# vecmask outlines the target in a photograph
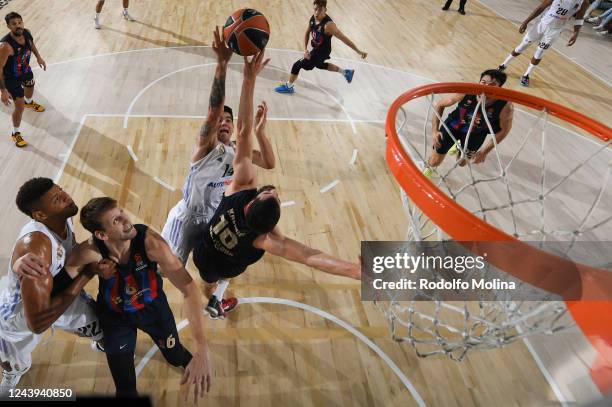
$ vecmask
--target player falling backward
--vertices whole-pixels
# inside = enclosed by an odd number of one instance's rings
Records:
[[[223,297],[223,289],[220,284],[213,293],[217,281],[235,277],[243,273],[248,266],[258,261],[266,252],[316,268],[327,273],[359,279],[361,274],[360,265],[338,259],[284,236],[277,225],[280,218],[280,202],[276,188],[270,184],[257,189],[257,180],[252,158],[253,147],[253,97],[256,78],[269,61],[264,59],[264,50],[249,60],[245,57],[244,74],[239,108],[236,153],[233,163],[234,176],[198,245],[194,249],[193,260],[206,284],[206,292],[210,299],[207,309],[212,314],[222,315],[224,311],[217,299]]]
[[[234,144],[231,140],[234,129],[232,109],[224,104],[226,71],[233,52],[222,40],[219,26],[214,33],[212,49],[217,56],[217,64],[209,101],[207,118],[196,140],[183,190],[183,197],[169,213],[162,234],[174,252],[185,266],[193,248],[204,232],[205,228],[221,201],[223,194],[233,175]],[[262,102],[258,114],[255,132],[261,151],[253,150],[253,163],[262,168],[271,169],[275,167],[275,158],[271,144],[266,135],[266,124],[267,104]],[[222,306],[225,312],[231,311],[237,304],[236,298],[222,299]]]
[[[584,16],[589,4],[587,0],[544,0],[527,18],[521,25],[519,29],[519,33],[524,33],[527,29],[528,23],[543,13],[544,13],[538,22],[532,26],[524,37],[521,43],[511,52],[498,69],[502,71],[506,69],[513,58],[519,55],[524,51],[533,43],[537,41],[538,45],[529,66],[520,80],[521,86],[529,86],[529,76],[542,59],[544,53],[554,42],[560,35],[565,25],[571,17],[575,17],[574,26],[574,31],[566,46],[572,46],[576,41],[584,21]]]

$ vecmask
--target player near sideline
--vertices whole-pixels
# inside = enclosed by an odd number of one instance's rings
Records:
[[[11,12],[4,17],[10,32],[0,40],[0,66],[4,67],[0,82],[1,101],[8,107],[11,98],[14,102],[14,110],[12,116],[13,125],[12,140],[17,147],[24,147],[28,145],[21,135],[20,127],[24,108],[28,108],[38,112],[45,112],[45,107],[33,101],[33,96],[35,83],[33,73],[29,63],[32,52],[36,56],[39,66],[46,71],[46,63],[35,46],[33,38],[29,30],[25,29],[22,18],[17,12]]]
[[[528,87],[530,80],[529,76],[542,59],[544,53],[554,42],[560,35],[566,23],[571,17],[575,17],[574,26],[574,31],[566,46],[572,46],[576,41],[584,21],[584,16],[589,5],[587,0],[544,0],[526,19],[519,28],[519,33],[525,33],[530,22],[541,14],[544,13],[540,20],[529,29],[521,42],[508,56],[499,67],[498,69],[503,71],[507,68],[511,60],[522,53],[534,42],[538,42],[537,48],[525,73],[521,76],[520,85]]]
[[[489,152],[507,136],[511,129],[513,118],[513,106],[511,102],[487,97],[485,107],[488,120],[494,133],[495,143],[491,140],[481,149],[489,133],[489,128],[486,122],[482,117],[482,105],[475,111],[481,96],[460,94],[453,94],[447,96],[436,103],[435,108],[438,114],[432,116],[433,150],[428,160],[428,166],[424,171],[425,176],[430,177],[434,175],[434,168],[440,165],[453,147],[457,141],[465,152],[465,156],[460,158],[459,165],[465,166],[469,158],[476,164],[484,162]],[[484,71],[481,75],[479,84],[502,87],[508,77],[501,71],[492,69]],[[457,103],[455,110],[450,113],[442,126],[438,117],[443,117],[444,109]]]
[[[221,279],[233,278],[243,273],[248,266],[258,261],[266,252],[313,267],[328,273],[359,279],[361,274],[360,265],[338,259],[284,236],[277,225],[280,218],[280,201],[275,187],[270,185],[257,188],[256,172],[252,160],[253,95],[257,76],[270,60],[264,61],[264,50],[249,60],[245,57],[244,74],[239,108],[236,153],[233,164],[234,176],[226,191],[201,240],[194,250],[193,260],[206,284],[206,292],[210,299],[206,309],[214,316],[223,315],[223,310],[217,298],[223,298],[223,286],[215,284]]]
[[[217,65],[211,91],[207,118],[198,135],[190,161],[189,171],[183,187],[183,198],[170,210],[162,235],[184,266],[195,245],[205,231],[206,226],[220,203],[224,192],[233,175],[234,146],[231,140],[234,129],[232,108],[224,106],[226,70],[233,52],[222,40],[220,31],[218,26],[215,31],[212,48],[217,56]],[[253,150],[253,163],[265,169],[272,169],[276,165],[272,146],[266,135],[266,123],[267,105],[263,101],[260,106],[262,114],[257,117],[256,134],[261,151]],[[225,313],[230,311],[238,304],[235,298],[221,299]]]
[[[21,185],[15,201],[20,210],[33,219],[21,229],[13,250],[8,272],[8,285],[0,294],[0,358],[3,370],[0,391],[1,396],[17,385],[20,379],[29,369],[32,363],[31,354],[42,338],[42,334],[50,327],[58,328],[99,341],[102,337],[102,332],[90,298],[82,289],[94,275],[104,269],[111,273],[115,267],[107,261],[89,266],[79,273],[69,273],[63,267],[75,244],[71,218],[78,212],[78,208],[70,196],[48,178],[34,178]],[[35,268],[35,273],[18,272],[18,261],[28,257],[35,259],[29,266]]]
[[[361,50],[343,33],[326,13],[327,0],[314,0],[313,4],[314,8],[314,13],[311,17],[304,35],[304,57],[294,63],[289,79],[287,82],[275,88],[275,91],[279,93],[294,93],[294,83],[297,79],[301,69],[308,70],[315,68],[341,73],[349,83],[351,83],[354,75],[354,69],[344,69],[325,61],[330,59],[331,49],[331,38],[335,36],[360,55],[363,60],[367,57],[367,53]],[[309,38],[312,50],[308,50]]]

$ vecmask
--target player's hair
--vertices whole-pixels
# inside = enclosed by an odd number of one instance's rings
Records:
[[[273,230],[280,218],[280,206],[277,200],[271,197],[263,200],[256,197],[252,202],[246,213],[246,224],[259,235],[267,233]],[[268,185],[258,189],[257,194],[261,193],[262,191],[275,187]]]
[[[501,86],[503,86],[507,79],[507,74],[502,71],[498,69],[488,69],[481,73],[480,79],[487,75],[498,82]]]
[[[233,112],[232,108],[226,105],[224,105],[224,112],[229,113],[231,117],[232,122],[234,119]]]
[[[9,12],[5,17],[6,24],[8,25],[12,19],[14,19],[18,18],[23,20],[22,16],[19,14],[15,12]]]
[[[91,198],[88,203],[81,209],[80,217],[80,221],[84,228],[93,234],[95,231],[104,229],[100,220],[102,215],[109,210],[114,208],[118,205],[115,199],[108,197]]]
[[[52,179],[41,177],[36,177],[25,182],[20,188],[16,197],[16,203],[20,211],[29,216],[32,217],[32,212],[34,208],[39,201],[41,197],[53,187],[54,183]]]
[[[326,8],[327,6],[327,0],[314,0],[313,3],[313,5]]]

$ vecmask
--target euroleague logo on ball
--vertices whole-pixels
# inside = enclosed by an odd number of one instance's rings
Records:
[[[250,56],[258,53],[265,47],[269,40],[270,30],[269,24],[265,16],[261,13],[253,9],[244,8],[236,11],[229,16],[223,28],[223,36],[224,40],[227,44],[236,54],[244,56]]]

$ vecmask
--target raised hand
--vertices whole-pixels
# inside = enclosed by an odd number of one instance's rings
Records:
[[[267,121],[267,115],[268,109],[266,101],[262,101],[260,105],[258,105],[255,120],[255,129],[258,133],[261,131],[265,130],[265,128]]]
[[[218,25],[215,29],[213,33],[214,37],[212,47],[213,51],[217,56],[218,62],[227,64],[233,55],[233,51],[227,45],[222,37],[222,34]]]
[[[244,78],[255,79],[257,76],[269,62],[270,60],[269,58],[264,60],[265,49],[260,52],[251,58],[250,62],[247,56],[244,57]]]

